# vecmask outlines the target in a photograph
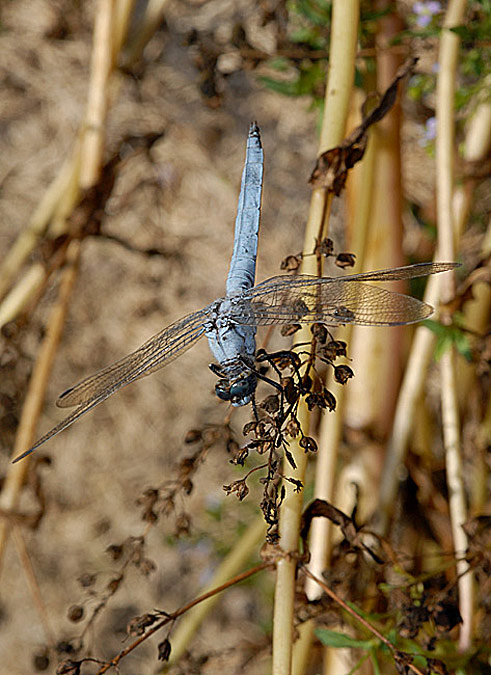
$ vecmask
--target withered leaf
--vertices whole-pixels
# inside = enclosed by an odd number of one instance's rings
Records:
[[[339,253],[336,257],[335,263],[337,267],[344,269],[348,267],[353,267],[355,263],[355,258],[356,258],[355,254],[351,253],[343,252],[345,253]]]
[[[266,412],[271,414],[276,412],[279,410],[280,404],[279,396],[276,394],[271,394],[262,401],[259,406],[262,409]]]
[[[354,373],[350,367],[346,365],[335,366],[334,373],[334,380],[341,384],[345,384],[350,378],[354,377]]]
[[[301,253],[297,255],[289,255],[282,261],[280,265],[280,269],[284,271],[296,271],[299,267],[302,261],[303,256]]]
[[[300,324],[286,324],[281,327],[280,332],[283,337],[288,337],[292,335],[302,328]]]
[[[383,95],[379,103],[368,115],[364,116],[362,122],[349,136],[344,139],[340,145],[321,154],[308,182],[315,188],[323,187],[338,196],[344,188],[349,170],[363,157],[367,142],[367,132],[370,126],[379,121],[388,113],[394,104],[400,81],[413,72],[418,59],[412,58],[406,61],[398,71],[394,79]]]
[[[158,660],[166,662],[168,661],[171,653],[171,645],[170,640],[166,639],[160,643],[159,642],[158,649]]]

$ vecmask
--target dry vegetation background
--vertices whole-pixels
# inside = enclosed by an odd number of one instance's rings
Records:
[[[192,27],[229,32],[236,19],[248,16],[248,4],[168,5],[165,25],[149,46],[151,53],[140,80],[124,76],[108,122],[108,148],[112,150],[125,134],[164,133],[148,157],[131,157],[119,177],[103,228],[137,248],[161,248],[171,255],[148,257],[98,237],[84,243],[80,273],[51,381],[40,431],[45,431],[62,417],[53,403],[61,390],[130,351],[170,322],[222,295],[233,241],[233,229],[248,126],[253,118],[260,122],[266,157],[264,201],[258,279],[277,273],[283,256],[299,250],[310,190],[306,182],[315,156],[315,115],[308,112],[309,100],[289,101],[261,89],[246,71],[227,78],[220,109],[209,108],[199,89],[199,75],[185,41]],[[36,532],[28,535],[29,549],[55,641],[76,635],[79,627],[67,621],[67,608],[85,598],[79,579],[85,572],[97,574],[96,589],[103,589],[118,567],[104,549],[144,530],[136,500],[145,489],[174,477],[175,464],[190,450],[182,444],[187,430],[207,422],[222,422],[225,410],[212,393],[216,377],[206,368],[211,356],[204,340],[166,370],[124,391],[39,452],[52,458],[52,466],[41,470],[47,512]],[[93,4],[29,2],[8,3],[3,9],[0,48],[3,85],[0,146],[1,198],[1,250],[6,253],[70,150],[84,110],[92,42]],[[238,476],[222,451],[210,452],[185,509],[193,514],[192,537],[162,547],[176,529],[173,516],[150,535],[148,554],[159,566],[148,580],[135,570],[97,624],[93,638],[103,658],[118,652],[130,618],[154,607],[177,607],[191,598],[210,574],[225,543],[236,537],[237,525],[256,511],[252,503],[239,508],[234,497],[225,497],[221,486]],[[31,673],[34,655],[47,640],[15,549],[9,545],[2,572],[0,659],[3,673]],[[237,589],[215,615],[209,635],[205,629],[198,640],[207,645],[220,634],[218,650],[241,639],[260,640],[258,617],[269,623],[268,611],[262,614],[249,590]],[[12,415],[20,412],[32,355],[53,297],[48,296],[36,311],[31,338],[22,340],[22,369],[3,369],[2,394],[12,396]],[[143,647],[122,666],[122,672],[152,672],[155,646]],[[3,424],[3,462],[7,463],[13,436]],[[253,26],[257,45],[268,40],[267,32]],[[223,521],[214,522],[205,511],[225,511]],[[212,539],[199,536],[213,527]]]
[[[203,96],[190,31],[208,31],[218,41],[227,39],[240,19],[255,47],[267,50],[273,38],[271,25],[262,26],[253,1],[168,3],[164,24],[146,49],[144,66],[136,76],[119,75],[108,121],[108,153],[114,152],[125,135],[163,133],[148,154],[128,152],[106,211],[101,231],[126,241],[127,248],[104,236],[85,239],[77,283],[50,384],[39,432],[43,433],[63,417],[53,404],[60,391],[132,350],[164,326],[222,294],[231,253],[234,221],[248,125],[256,118],[261,128],[266,160],[262,220],[257,278],[261,280],[278,272],[281,259],[300,250],[310,194],[307,181],[315,160],[317,116],[306,97],[287,99],[259,85],[256,72],[239,69],[218,81],[221,101]],[[46,643],[73,639],[82,629],[66,617],[70,606],[86,602],[87,614],[120,566],[105,550],[145,531],[137,500],[147,488],[174,478],[176,463],[190,451],[183,441],[188,429],[223,420],[227,408],[212,395],[216,377],[206,368],[211,356],[204,341],[167,368],[119,393],[38,451],[38,457],[50,456],[52,464],[39,466],[45,512],[36,531],[25,530],[25,539],[44,608],[42,620],[16,546],[10,542],[3,560],[0,605],[0,671],[13,674],[33,672]],[[91,52],[94,2],[19,0],[5,3],[1,13],[0,68],[2,87],[0,106],[0,253],[7,252],[71,149],[84,111]],[[149,531],[145,555],[157,565],[148,577],[130,566],[123,584],[85,638],[100,658],[110,658],[121,649],[129,619],[157,607],[172,610],[194,597],[244,524],[258,513],[253,496],[240,505],[221,488],[243,473],[229,465],[224,448],[212,449],[197,475],[192,496],[177,499],[176,512]],[[196,651],[223,653],[223,658],[196,667],[198,673],[217,672],[225,665],[230,673],[242,657],[233,650],[239,642],[257,650],[270,626],[270,606],[265,604],[272,578],[265,576],[258,586],[238,586],[228,593],[196,638]],[[4,350],[0,391],[2,398],[2,466],[6,468],[33,358],[56,288],[37,306],[28,331],[20,329]],[[412,199],[426,201],[433,186],[427,156],[417,144],[410,124],[405,132],[407,193]],[[121,673],[155,673],[156,640],[135,650],[121,665]],[[190,535],[175,539],[176,518],[185,512],[191,517]],[[26,489],[20,510],[35,511],[38,506],[32,491]],[[95,584],[84,589],[79,580],[86,574],[95,575]],[[238,430],[247,413],[240,411],[236,418]],[[140,252],[146,249],[159,249],[159,256]]]

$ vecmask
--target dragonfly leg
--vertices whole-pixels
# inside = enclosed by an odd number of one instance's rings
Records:
[[[287,350],[283,350],[272,353],[267,353],[264,349],[259,349],[256,355],[256,360],[259,364],[265,361],[273,368],[280,378],[282,377],[281,372],[274,360],[285,359],[290,362],[290,365],[294,372],[297,378],[297,385],[302,392],[303,390],[302,378],[299,369],[298,353]]]

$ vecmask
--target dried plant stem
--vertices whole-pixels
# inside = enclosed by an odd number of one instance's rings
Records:
[[[96,183],[99,176],[104,148],[104,127],[107,114],[108,102],[109,79],[126,32],[134,0],[99,0],[96,15],[90,81],[84,126],[71,154],[64,163],[58,175],[51,184],[30,220],[28,227],[21,233],[0,267],[0,297],[4,296],[13,280],[48,228],[51,236],[56,237],[66,232],[68,219],[80,197],[80,191]],[[39,264],[34,264],[22,277],[0,308],[0,325],[15,318],[39,287],[40,269]]]
[[[191,601],[174,612],[166,614],[165,618],[150,627],[146,632],[125,648],[114,658],[109,662],[104,663],[101,668],[97,671],[97,675],[101,675],[112,668],[117,669],[119,662],[140,645],[165,626],[169,624],[201,603],[206,601],[210,598],[264,570],[272,567],[273,563],[264,562],[240,574],[198,597]],[[85,661],[91,661],[91,658],[86,658]]]
[[[122,48],[128,32],[131,18],[136,0],[116,0],[116,4],[114,9],[112,39],[112,61],[113,67],[116,67]]]
[[[37,421],[43,405],[44,394],[50,375],[53,362],[61,336],[72,290],[76,278],[80,253],[80,242],[74,239],[67,252],[67,264],[63,272],[57,302],[48,319],[46,335],[38,353],[25,400],[14,446],[12,453],[12,458],[24,451],[32,444],[35,436]],[[21,492],[30,462],[25,460],[18,463],[9,465],[8,470],[0,497],[0,508],[3,512],[12,513],[17,509]],[[0,566],[10,528],[9,518],[3,518],[0,522]]]
[[[331,413],[322,415],[319,436],[319,450],[317,456],[315,474],[314,497],[328,501],[332,501],[334,494],[334,486],[339,445],[342,435],[343,420],[346,388],[334,381],[333,373],[331,369],[328,373],[327,388],[334,393],[336,400],[336,409]],[[356,196],[352,201],[356,207],[352,214],[353,227],[350,246],[357,252],[357,269],[363,269],[364,253],[369,216],[374,173],[373,168],[375,158],[374,145],[370,140],[362,163],[354,168],[355,176],[348,187],[348,194],[351,190],[352,181],[357,185]],[[332,528],[329,520],[324,518],[315,518],[311,524],[310,545],[311,558],[308,569],[316,576],[321,576],[329,558]],[[305,589],[308,599],[313,600],[322,595],[322,590],[316,582],[307,577]],[[336,339],[345,341],[349,344],[353,326],[348,325],[336,329]]]
[[[43,282],[46,276],[46,271],[43,265],[39,263],[34,263],[27,271],[0,304],[0,328],[9,322],[15,319],[28,303],[34,292]]]
[[[399,393],[393,425],[389,440],[382,474],[374,529],[383,536],[387,533],[399,484],[399,468],[403,462],[408,444],[413,431],[415,412],[423,394],[425,376],[431,360],[433,347],[435,340],[434,335],[424,327],[418,327],[416,331],[402,384]],[[478,108],[468,130],[465,147],[465,158],[469,161],[479,161],[487,155],[491,142],[489,131],[491,124],[491,104],[483,103]],[[473,194],[472,189],[458,188],[454,193],[452,210],[455,215],[453,225],[457,238],[462,234]],[[428,279],[424,301],[437,307],[439,295],[439,277],[433,276]],[[486,301],[483,297],[484,304],[478,312],[482,317],[485,312]],[[467,389],[464,385],[462,395],[466,396]],[[438,320],[438,309],[433,317]]]
[[[402,347],[404,328],[380,328],[375,330],[365,326],[356,326],[350,344],[350,354],[355,364],[359,364],[355,377],[349,386],[346,397],[345,421],[350,427],[368,429],[377,436],[386,437],[391,425],[402,369]],[[369,234],[365,252],[364,269],[377,269],[387,267],[396,267],[403,264],[402,245],[402,202],[400,138],[401,112],[400,105],[397,101],[388,114],[373,128],[372,141],[376,158],[374,165],[373,192],[367,230]],[[377,91],[385,91],[390,85],[402,63],[402,55],[384,48],[399,34],[403,27],[401,19],[390,0],[378,0],[377,9],[386,12],[377,22]],[[362,479],[363,491],[369,494],[376,490],[373,474]],[[401,292],[405,285],[401,282],[393,287]],[[374,462],[380,462],[379,458],[373,456]],[[377,453],[375,444],[371,453]]]
[[[36,577],[35,572],[30,559],[24,537],[17,523],[12,524],[13,537],[18,556],[21,561],[34,603],[41,620],[43,626],[47,644],[54,649],[56,642],[55,635],[51,627],[46,609]]]
[[[489,152],[491,147],[491,103],[487,102],[478,104],[474,114],[470,120],[468,126],[466,136],[463,156],[465,161],[476,163],[485,159]],[[459,237],[465,228],[471,205],[474,192],[473,188],[475,181],[470,180],[462,185],[457,187],[453,194],[452,210],[454,215],[454,230]]]
[[[99,0],[96,7],[96,15],[91,66],[91,72],[81,152],[80,187],[84,189],[92,186],[97,182],[102,164],[105,137],[104,128],[107,112],[109,93],[108,88],[112,65],[112,33],[114,4],[115,0]]]
[[[440,44],[439,62],[440,66],[437,83],[436,102],[437,133],[436,146],[438,238],[440,256],[451,261],[455,256],[452,205],[453,189],[453,159],[455,142],[454,133],[454,110],[455,86],[460,38],[448,29],[463,23],[466,4],[465,0],[451,0],[447,9]],[[467,537],[462,526],[467,519],[467,515],[462,466],[459,417],[456,386],[454,348],[450,347],[441,358],[443,436],[445,451],[450,516],[455,550],[461,555],[467,548]],[[460,555],[457,560],[457,571],[459,575],[459,605],[463,623],[461,628],[459,646],[463,651],[471,646],[473,607],[473,576],[466,561]],[[454,274],[446,273],[442,280],[442,298],[447,301],[454,295]]]
[[[65,193],[72,178],[74,158],[71,156],[65,160],[57,176],[46,191],[38,206],[32,215],[26,228],[19,236],[5,258],[0,268],[0,298],[4,296],[11,283],[45,232],[59,202],[61,195]]]
[[[319,153],[339,144],[344,136],[353,82],[359,14],[359,6],[356,0],[334,0],[332,14],[329,73],[326,89],[325,109],[320,141]],[[299,530],[304,494],[294,491],[290,485],[286,485],[286,496],[281,508],[280,521],[280,544],[285,556],[278,561],[275,591],[273,637],[273,666],[272,671],[274,675],[289,675],[291,670],[296,561],[294,553],[298,550]],[[322,188],[313,190],[304,242],[304,252],[312,254],[316,241],[324,233],[330,208],[331,199]],[[297,468],[293,472],[290,466],[285,467],[288,475],[304,483],[307,457],[303,449],[294,442],[290,448]],[[302,273],[319,273],[314,256],[307,256],[302,267]],[[309,414],[305,405],[300,405],[298,415],[299,422],[306,433],[309,427]],[[309,331],[298,331],[298,342],[311,339]]]
[[[240,538],[231,551],[218,567],[211,581],[201,593],[203,595],[224,584],[226,580],[236,575],[241,567],[256,553],[258,544],[264,539],[266,527],[263,518],[258,518]],[[189,643],[203,621],[218,601],[221,596],[214,594],[191,610],[186,614],[172,635],[172,651],[168,666],[175,664],[189,647]]]
[[[380,481],[378,501],[373,528],[377,532],[383,536],[387,533],[390,523],[400,478],[399,469],[403,461],[410,437],[413,432],[416,408],[421,401],[426,373],[431,361],[434,342],[434,334],[424,327],[418,327],[416,331],[413,341],[403,380],[400,389],[392,429],[387,445],[385,460]],[[424,300],[434,306],[438,298],[438,278],[430,277],[427,284]]]
[[[137,31],[131,38],[123,54],[123,66],[129,67],[139,60],[143,53],[145,47],[159,26],[163,19],[163,15],[167,0],[149,0]]]

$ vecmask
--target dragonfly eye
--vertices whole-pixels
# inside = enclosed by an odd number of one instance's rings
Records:
[[[247,377],[241,378],[233,382],[230,386],[230,398],[234,404],[244,405],[249,401],[257,386],[257,379],[255,373],[250,373]]]
[[[230,382],[226,379],[220,379],[215,386],[215,392],[216,396],[222,400],[226,401],[230,401],[232,396]]]

